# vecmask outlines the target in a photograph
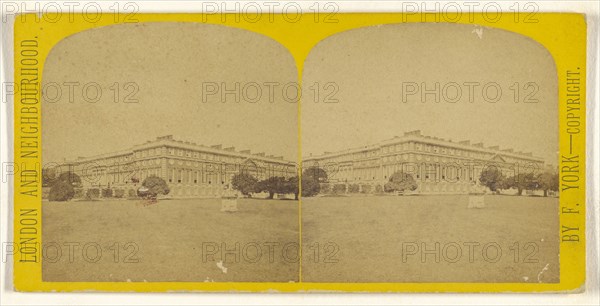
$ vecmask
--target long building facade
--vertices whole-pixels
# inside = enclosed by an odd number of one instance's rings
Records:
[[[485,188],[479,182],[481,171],[489,167],[494,167],[508,176],[539,171],[545,166],[542,158],[536,157],[529,153],[516,152],[510,148],[502,150],[498,147],[486,147],[481,143],[472,144],[468,141],[455,142],[439,138],[422,135],[419,129],[394,138],[372,145],[335,152],[326,152],[321,155],[304,157],[303,162],[303,168],[312,167],[318,167],[327,171],[329,183],[363,184],[383,186],[389,179],[392,174],[398,171],[411,174],[418,185],[416,192],[430,194],[483,192]]]
[[[280,157],[258,153],[253,154],[248,150],[236,151],[234,147],[221,147],[223,145],[205,146],[186,141],[176,140],[171,135],[156,138],[123,151],[89,157],[83,157],[62,163],[60,172],[69,171],[75,173],[80,177],[84,188],[120,188],[128,190],[139,188],[144,179],[150,176],[160,177],[166,181],[171,190],[170,194],[175,197],[216,197],[221,195],[231,182],[233,175],[245,171],[260,180],[270,177],[278,176],[287,178],[297,174],[295,163],[287,161]]]

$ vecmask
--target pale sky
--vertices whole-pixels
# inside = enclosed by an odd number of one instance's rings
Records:
[[[314,47],[305,63],[303,79],[304,91],[302,113],[302,148],[304,156],[372,144],[412,130],[422,129],[423,134],[457,141],[470,139],[472,143],[482,142],[487,146],[497,145],[501,147],[530,152],[553,164],[557,164],[558,138],[558,109],[557,76],[554,61],[545,48],[527,37],[502,30],[465,25],[431,24],[407,24],[370,27],[347,31],[327,38]],[[461,86],[463,99],[453,103],[443,102],[435,103],[433,95],[428,95],[423,104],[420,93],[408,96],[403,103],[403,82],[415,82],[422,88],[423,81],[430,90],[439,82],[441,87],[453,81]],[[333,96],[340,101],[334,104],[314,103],[314,90],[308,90],[308,85],[329,83],[334,81],[340,90]],[[497,83],[503,92],[497,103],[486,102],[481,95],[482,86],[492,82]],[[529,82],[537,83],[538,89],[533,96],[539,103],[522,103],[526,95],[533,92],[535,88],[522,88]],[[464,82],[477,82],[482,85],[475,87],[474,102],[468,103],[468,87],[463,86]],[[515,83],[520,84],[519,103],[514,103],[514,91],[509,88]],[[448,86],[448,101],[456,95]],[[492,99],[496,91],[490,86],[488,98]],[[323,94],[332,91],[322,91],[319,101],[323,101]]]
[[[207,145],[221,144],[234,147],[238,150],[250,149],[253,153],[264,152],[268,155],[281,155],[291,161],[297,161],[297,104],[285,101],[280,90],[284,83],[297,82],[297,71],[292,57],[286,49],[272,39],[252,32],[220,26],[188,23],[143,23],[105,27],[85,31],[64,39],[51,52],[44,67],[43,78],[44,85],[54,82],[62,86],[62,97],[52,104],[46,99],[43,104],[43,162],[87,156],[127,149],[134,145],[154,139],[158,136],[171,134],[177,139]],[[233,95],[226,96],[223,104],[220,93],[208,96],[207,103],[202,102],[203,84],[209,83],[223,84],[231,90],[240,83],[240,92],[246,84],[257,83],[263,92],[259,101],[252,103],[256,95],[255,87],[247,87],[247,98],[236,104]],[[83,86],[93,81],[102,86],[102,98],[96,103],[85,102],[81,93]],[[133,97],[140,101],[131,105],[122,102],[135,88],[123,89],[128,82],[135,82],[140,89]],[[63,82],[80,82],[80,86],[75,88],[74,103],[69,103],[69,88]],[[275,91],[272,104],[265,83],[282,83]],[[114,103],[115,91],[109,88],[115,83],[119,83],[118,103]],[[90,87],[88,98],[96,96],[94,87]],[[48,91],[48,95],[53,99],[55,92]]]
[[[177,139],[208,145],[218,144],[283,156],[288,160],[297,161],[297,104],[284,101],[281,91],[284,83],[297,82],[297,69],[289,52],[275,41],[259,34],[223,26],[188,23],[142,23],[104,27],[79,33],[63,40],[52,50],[44,66],[43,84],[61,84],[62,96],[54,104],[45,99],[42,108],[43,161],[46,162],[123,150],[159,136],[171,134]],[[314,47],[306,60],[303,73],[302,134],[303,155],[341,150],[376,143],[418,128],[426,135],[455,140],[469,140],[532,153],[556,165],[558,148],[557,77],[553,59],[543,47],[529,38],[502,30],[464,25],[431,23],[394,25],[360,28],[331,36]],[[462,96],[457,103],[435,102],[430,94],[422,104],[420,91],[403,99],[404,84],[411,82],[432,89],[438,81],[441,87],[452,82],[460,85]],[[233,96],[212,95],[203,104],[203,85],[209,82],[230,88],[256,83],[263,91],[259,102],[249,103],[242,95],[240,104],[233,102]],[[85,102],[81,93],[83,85],[97,82],[102,88],[102,98],[96,103]],[[482,96],[483,85],[497,83],[503,91],[497,103],[486,102]],[[122,88],[129,82],[135,82],[139,89],[133,97],[140,102],[128,104],[122,101],[134,88]],[[69,103],[69,89],[63,82],[78,82],[73,103]],[[476,82],[473,104],[468,101],[469,89],[464,82]],[[277,83],[271,104],[266,83]],[[539,103],[522,103],[526,96],[536,90],[532,96]],[[515,103],[515,83],[519,85],[519,103]],[[338,103],[322,104],[326,97],[337,99]],[[114,86],[115,82],[120,86],[116,104]],[[315,88],[319,88],[318,103],[314,103]],[[449,86],[449,96],[456,95]],[[531,82],[535,87],[524,87]]]

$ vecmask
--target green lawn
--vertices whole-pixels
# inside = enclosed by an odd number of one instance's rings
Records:
[[[178,200],[161,200],[157,204],[142,206],[140,201],[133,200],[50,202],[43,202],[43,245],[47,252],[43,264],[43,281],[130,281],[134,282],[153,281],[213,281],[217,282],[236,281],[288,282],[298,280],[298,262],[293,255],[299,239],[298,228],[298,207],[296,201],[251,199],[239,199],[238,204],[239,212],[231,213],[220,212],[221,205],[218,199],[184,199]],[[95,259],[97,246],[102,247],[102,256],[95,262],[87,262]],[[216,265],[223,257],[227,273]],[[134,245],[124,248],[128,242],[133,242],[139,248],[133,257]],[[69,259],[69,244],[73,245],[73,257]],[[289,245],[289,255],[283,254],[283,247]],[[82,249],[89,243],[86,257]],[[63,256],[56,257],[58,246]],[[202,257],[208,253],[214,253],[214,257]],[[231,252],[222,252],[223,246]],[[273,250],[273,256],[269,257],[269,250]],[[120,251],[115,253],[115,243]]]
[[[558,198],[506,196],[485,196],[486,207],[481,209],[467,209],[469,195],[445,195],[441,196],[382,196],[360,197],[327,197],[302,199],[302,228],[304,249],[302,272],[302,280],[306,282],[539,282],[559,282],[559,241]],[[503,253],[496,263],[495,259],[497,245]],[[487,261],[481,251],[487,243],[488,247]],[[426,249],[434,250],[433,254],[423,253],[423,242]],[[516,256],[515,243],[519,244],[520,253]],[[435,251],[435,242],[439,242],[439,251]],[[463,255],[457,257],[458,245]],[[472,263],[469,255],[471,248],[473,256]],[[440,257],[436,263],[435,253]]]

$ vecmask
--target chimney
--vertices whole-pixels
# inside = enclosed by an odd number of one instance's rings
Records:
[[[164,135],[166,136],[161,136],[157,137],[157,140],[163,140],[161,139],[167,140],[171,140],[173,139],[173,135]]]
[[[412,131],[406,132],[403,134],[406,136],[421,136],[421,130],[416,130]]]

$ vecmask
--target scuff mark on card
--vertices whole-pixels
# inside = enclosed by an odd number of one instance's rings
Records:
[[[477,27],[476,29],[472,30],[473,31],[470,33],[474,33],[479,37],[477,38],[482,39],[483,33],[483,27]]]
[[[221,269],[223,273],[225,273],[226,275],[228,268],[223,266],[223,261],[220,261],[216,263],[217,267]]]
[[[546,271],[547,271],[550,264],[548,264],[550,263],[546,264],[544,268],[538,273],[537,279],[540,284],[542,282],[541,279],[542,274]]]

